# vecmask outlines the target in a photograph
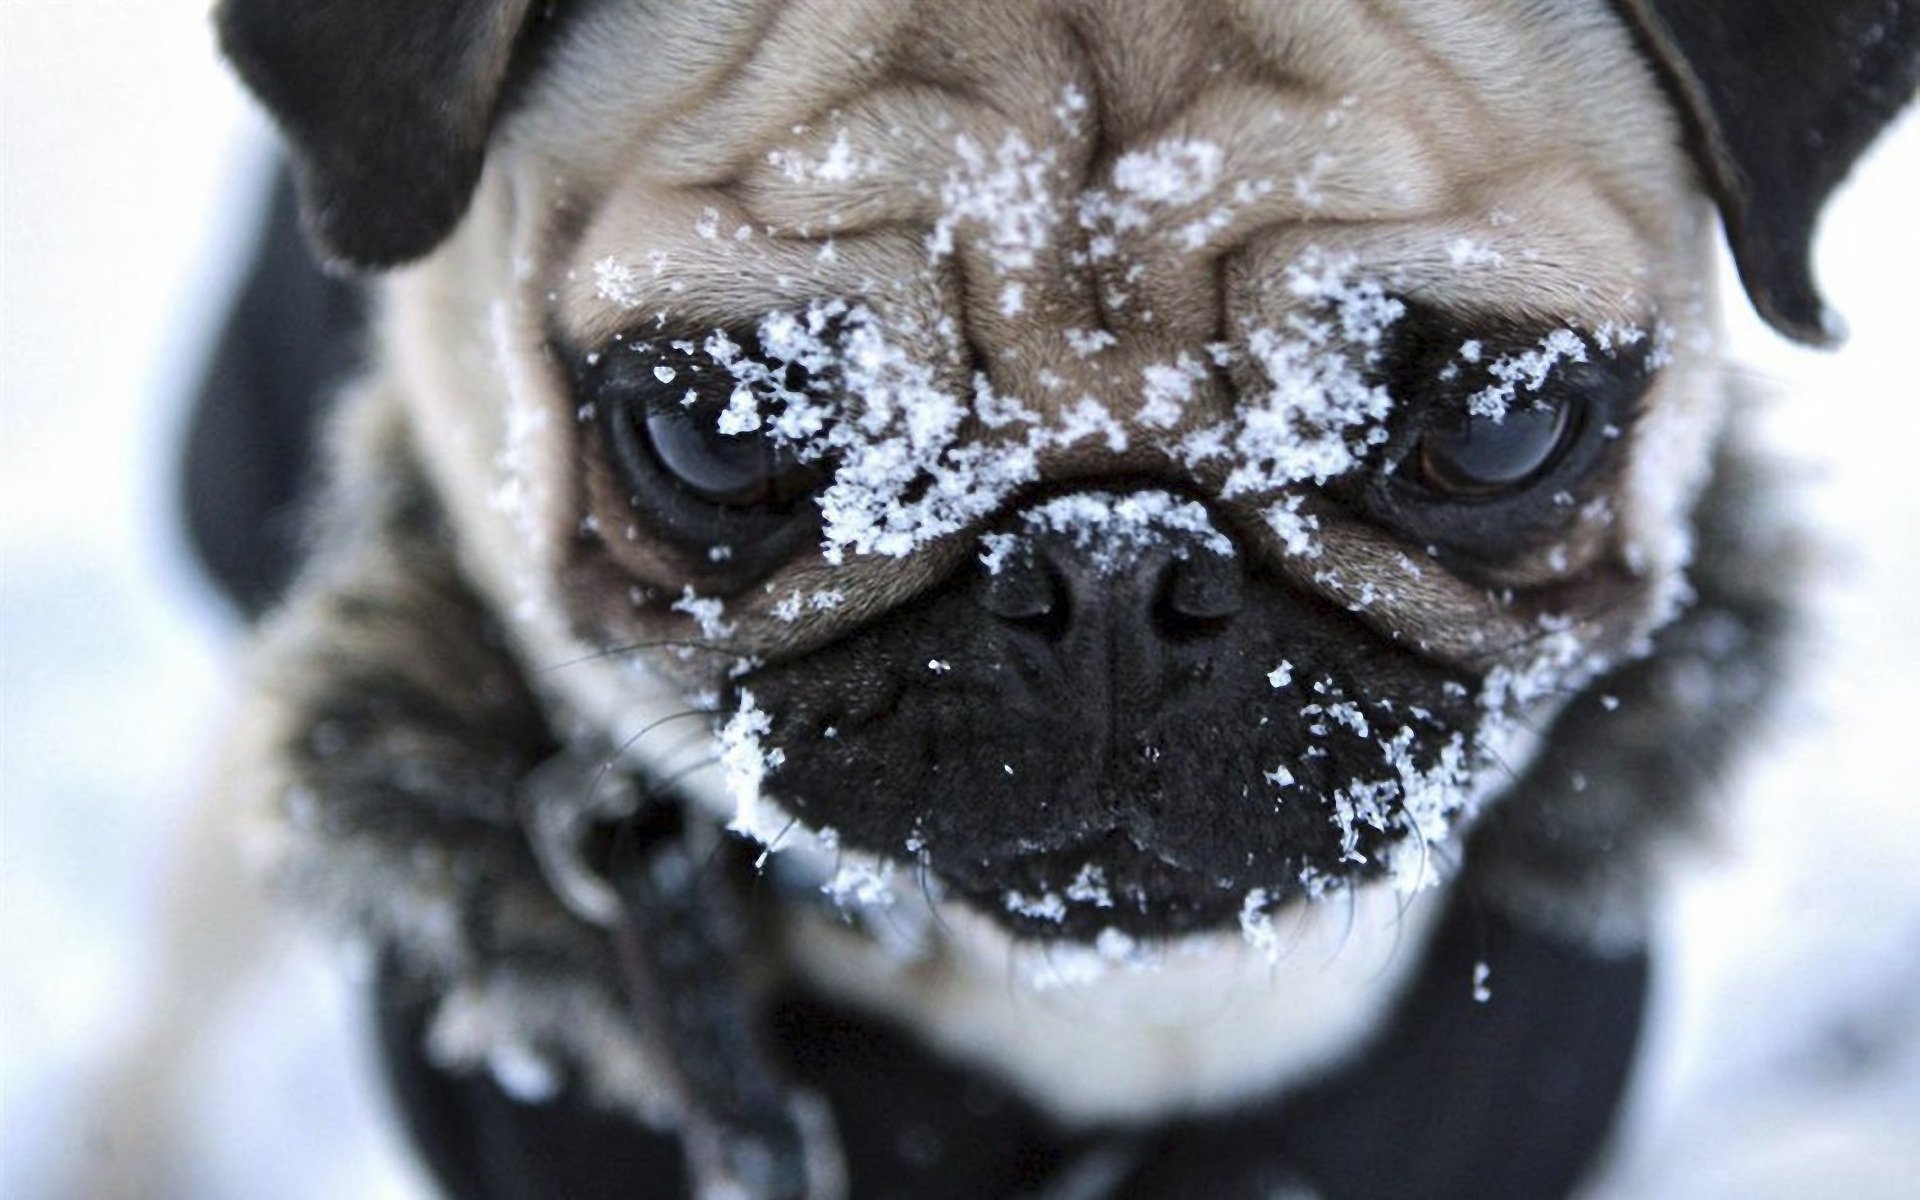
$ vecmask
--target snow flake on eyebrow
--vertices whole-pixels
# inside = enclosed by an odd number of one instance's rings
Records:
[[[964,133],[955,139],[954,151],[959,163],[950,171],[939,192],[940,214],[928,239],[928,257],[935,262],[954,253],[956,230],[963,225],[983,232],[982,244],[993,268],[1002,274],[1033,269],[1060,221],[1060,208],[1050,184],[1057,171],[1057,155],[1053,149],[1035,150],[1019,131],[1009,131],[991,154]]]
[[[1357,466],[1371,447],[1384,442],[1392,400],[1384,385],[1371,382],[1367,373],[1389,328],[1406,312],[1403,304],[1388,294],[1379,280],[1357,276],[1352,261],[1309,250],[1287,269],[1284,286],[1306,307],[1289,315],[1280,328],[1257,326],[1243,329],[1246,362],[1256,370],[1260,386],[1244,390],[1241,403],[1232,420],[1195,431],[1182,440],[1177,450],[1189,467],[1223,459],[1229,468],[1221,490],[1224,497],[1276,492],[1307,481],[1320,484]],[[1299,514],[1297,496],[1267,515],[1293,554],[1310,553],[1312,524]]]
[[[1224,162],[1224,153],[1216,143],[1192,139],[1167,139],[1147,150],[1125,153],[1115,161],[1112,171],[1113,186],[1120,193],[1144,201],[1165,204],[1188,204],[1204,198],[1213,192],[1220,179]]]
[[[1505,258],[1500,252],[1470,238],[1462,236],[1456,238],[1448,244],[1447,250],[1450,266],[1461,270],[1477,267],[1497,267],[1504,264]]]
[[[816,158],[797,150],[778,147],[767,154],[767,161],[792,182],[847,183],[874,169],[874,159],[859,155],[854,151],[846,129],[842,127],[837,129],[824,154]],[[806,128],[800,127],[795,132],[804,134]]]
[[[1155,363],[1142,368],[1142,401],[1136,415],[1142,423],[1154,428],[1167,429],[1179,423],[1187,406],[1194,397],[1196,387],[1208,378],[1208,370],[1205,364],[1183,350],[1171,364]]]
[[[595,292],[602,299],[621,308],[633,308],[645,303],[638,272],[630,265],[608,255],[593,263]]]
[[[833,610],[845,602],[845,594],[837,589],[822,589],[804,593],[796,589],[791,591],[775,603],[770,610],[771,615],[776,619],[786,623],[797,621],[805,612],[825,612]]]
[[[1571,328],[1561,328],[1549,333],[1535,349],[1496,359],[1487,366],[1487,373],[1496,381],[1468,398],[1468,412],[1500,422],[1521,391],[1538,392],[1554,369],[1562,362],[1582,363],[1588,361],[1586,340]]]

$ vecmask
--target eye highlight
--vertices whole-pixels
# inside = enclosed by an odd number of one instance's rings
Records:
[[[653,408],[638,419],[640,430],[659,462],[682,486],[713,503],[737,507],[764,503],[772,497],[774,481],[783,473],[773,446],[764,438],[754,434],[721,434],[712,419],[713,414],[688,407]],[[631,427],[636,423],[630,414],[627,423]]]
[[[1460,497],[1491,497],[1525,486],[1551,467],[1576,434],[1576,409],[1580,404],[1578,396],[1527,406],[1517,406],[1499,416],[1463,412],[1446,416],[1426,429],[1414,452],[1418,481],[1437,492]]]

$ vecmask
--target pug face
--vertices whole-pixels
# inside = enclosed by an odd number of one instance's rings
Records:
[[[604,6],[577,19],[498,132],[472,213],[446,248],[393,282],[386,346],[469,565],[513,623],[540,686],[651,772],[777,848],[825,839],[879,893],[897,877],[968,904],[1022,938],[1165,937],[1247,924],[1288,902],[1381,876],[1412,889],[1445,871],[1471,818],[1526,765],[1530,737],[1581,684],[1641,646],[1681,597],[1686,505],[1703,474],[1721,400],[1702,340],[1708,219],[1659,92],[1621,25],[1468,2],[1434,6],[1067,5]],[[714,713],[717,748],[659,736],[655,722],[687,707]]]

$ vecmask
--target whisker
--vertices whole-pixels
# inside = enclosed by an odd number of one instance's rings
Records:
[[[587,797],[591,798],[599,789],[604,780],[631,748],[649,733],[673,721],[711,714],[699,709],[685,709],[658,718],[648,723],[621,743],[606,756],[598,770],[590,781],[586,790]]]
[[[953,933],[940,911],[936,900],[932,892],[930,879],[931,875],[929,863],[923,854],[915,858],[915,873],[924,900],[932,920],[942,935],[951,938]]]
[[[764,874],[766,864],[772,855],[778,851],[781,844],[800,823],[799,816],[790,816],[772,840],[765,845],[755,864],[760,873]]]
[[[571,666],[652,649],[684,649],[740,657],[747,657],[737,649],[697,639],[683,639],[664,638],[618,644],[601,648],[561,661],[532,668],[533,674],[545,674]]]
[[[1566,632],[1565,627],[1536,629],[1510,641],[1477,652],[1467,660],[1474,668],[1489,668],[1500,664],[1497,660]],[[1633,592],[1625,592],[1607,597],[1590,606],[1555,615],[1576,626],[1595,622],[1614,613],[1639,597]]]
[[[722,758],[717,754],[713,754],[677,770],[661,779],[657,786],[663,791],[669,791],[683,778],[698,771],[718,765]]]

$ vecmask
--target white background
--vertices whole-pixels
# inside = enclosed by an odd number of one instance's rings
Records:
[[[0,37],[0,669],[0,1194],[9,1197],[409,1197],[420,1187],[382,1127],[341,963],[268,927],[216,842],[190,833],[226,821],[194,801],[236,672],[236,629],[190,570],[178,529],[174,456],[195,371],[249,236],[268,135],[215,59],[204,19],[180,0],[4,0]],[[1914,365],[1920,352],[1920,123],[1909,117],[1829,210],[1820,277],[1855,333],[1839,357],[1794,350],[1761,329],[1729,287],[1731,351],[1779,394],[1756,418],[1799,469],[1800,502],[1828,539],[1809,675],[1783,728],[1729,786],[1723,836],[1688,872],[1671,927],[1656,1051],[1612,1194],[1627,1198],[1908,1196],[1920,1169],[1920,752],[1920,498]],[[169,950],[198,949],[199,973],[169,973]]]

